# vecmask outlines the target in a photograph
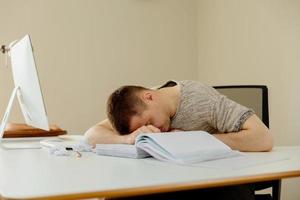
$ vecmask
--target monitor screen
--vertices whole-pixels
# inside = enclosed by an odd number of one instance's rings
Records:
[[[49,125],[42,93],[39,81],[38,74],[34,57],[30,36],[27,35],[21,39],[10,48],[10,54],[12,67],[13,77],[14,82],[15,86],[19,88],[17,94],[21,109],[25,120],[27,124],[40,129],[49,130]]]

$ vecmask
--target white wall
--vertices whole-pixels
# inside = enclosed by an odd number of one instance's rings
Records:
[[[0,0],[1,9],[0,16],[0,22],[1,26],[0,37],[1,44],[6,44],[21,37],[27,33],[31,35],[35,52],[41,83],[51,124],[56,123],[66,129],[71,133],[82,133],[89,127],[105,118],[105,105],[107,97],[113,90],[124,84],[138,84],[149,86],[160,84],[169,79],[197,79],[196,28],[196,7],[195,1],[167,0],[162,1],[152,0],[55,0],[48,1],[38,0],[28,0],[24,1],[12,0],[8,1]],[[0,54],[0,113],[4,113],[9,96],[13,86],[11,70],[2,67],[5,58]],[[10,120],[14,122],[22,122],[22,117],[16,108]]]
[[[275,137],[275,145],[300,145],[300,94],[299,96],[300,87],[300,0],[294,0],[200,0],[197,1],[198,47],[198,69],[199,79],[212,85],[233,84],[264,84],[268,86],[269,90],[270,127]],[[298,189],[300,184],[300,179],[296,179],[288,181],[284,181],[283,184],[282,200],[296,200],[300,199],[300,193]]]

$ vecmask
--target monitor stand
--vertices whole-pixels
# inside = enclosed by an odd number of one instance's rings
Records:
[[[0,127],[0,145],[2,148],[9,149],[30,149],[41,148],[39,141],[42,139],[40,138],[15,138],[3,139],[4,132],[7,124],[8,119],[10,115],[15,97],[18,95],[19,95],[19,97],[23,96],[21,94],[20,87],[16,86],[18,87],[15,87],[10,97],[9,102],[7,107],[3,118]],[[19,101],[22,105],[22,99],[23,98],[19,98]],[[30,117],[28,112],[25,113]]]
[[[10,97],[9,102],[7,107],[3,118],[0,126],[0,143],[1,143],[6,126],[7,122],[7,121],[10,115],[12,109],[13,103],[18,91],[19,91],[20,88],[19,87],[15,87]]]

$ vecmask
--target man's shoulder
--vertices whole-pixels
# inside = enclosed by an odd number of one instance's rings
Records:
[[[193,89],[193,88],[197,89],[202,88],[206,88],[210,89],[213,88],[205,83],[199,81],[193,80],[180,80],[182,81],[177,81],[177,84],[181,85],[181,86]]]
[[[182,99],[189,99],[189,100],[193,99],[196,101],[215,101],[221,97],[221,94],[212,87],[202,82],[193,80],[182,80],[184,81],[179,81],[178,83],[180,87],[180,91],[181,93]]]

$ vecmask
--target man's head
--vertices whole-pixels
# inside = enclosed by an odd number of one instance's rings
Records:
[[[162,131],[168,131],[170,122],[170,117],[166,111],[166,107],[159,94],[158,90],[152,90],[144,87],[138,86],[123,86],[118,89],[111,94],[108,100],[107,105],[107,114],[110,121],[115,129],[121,134],[127,134],[132,132],[142,126],[147,125],[152,125],[158,128]]]

